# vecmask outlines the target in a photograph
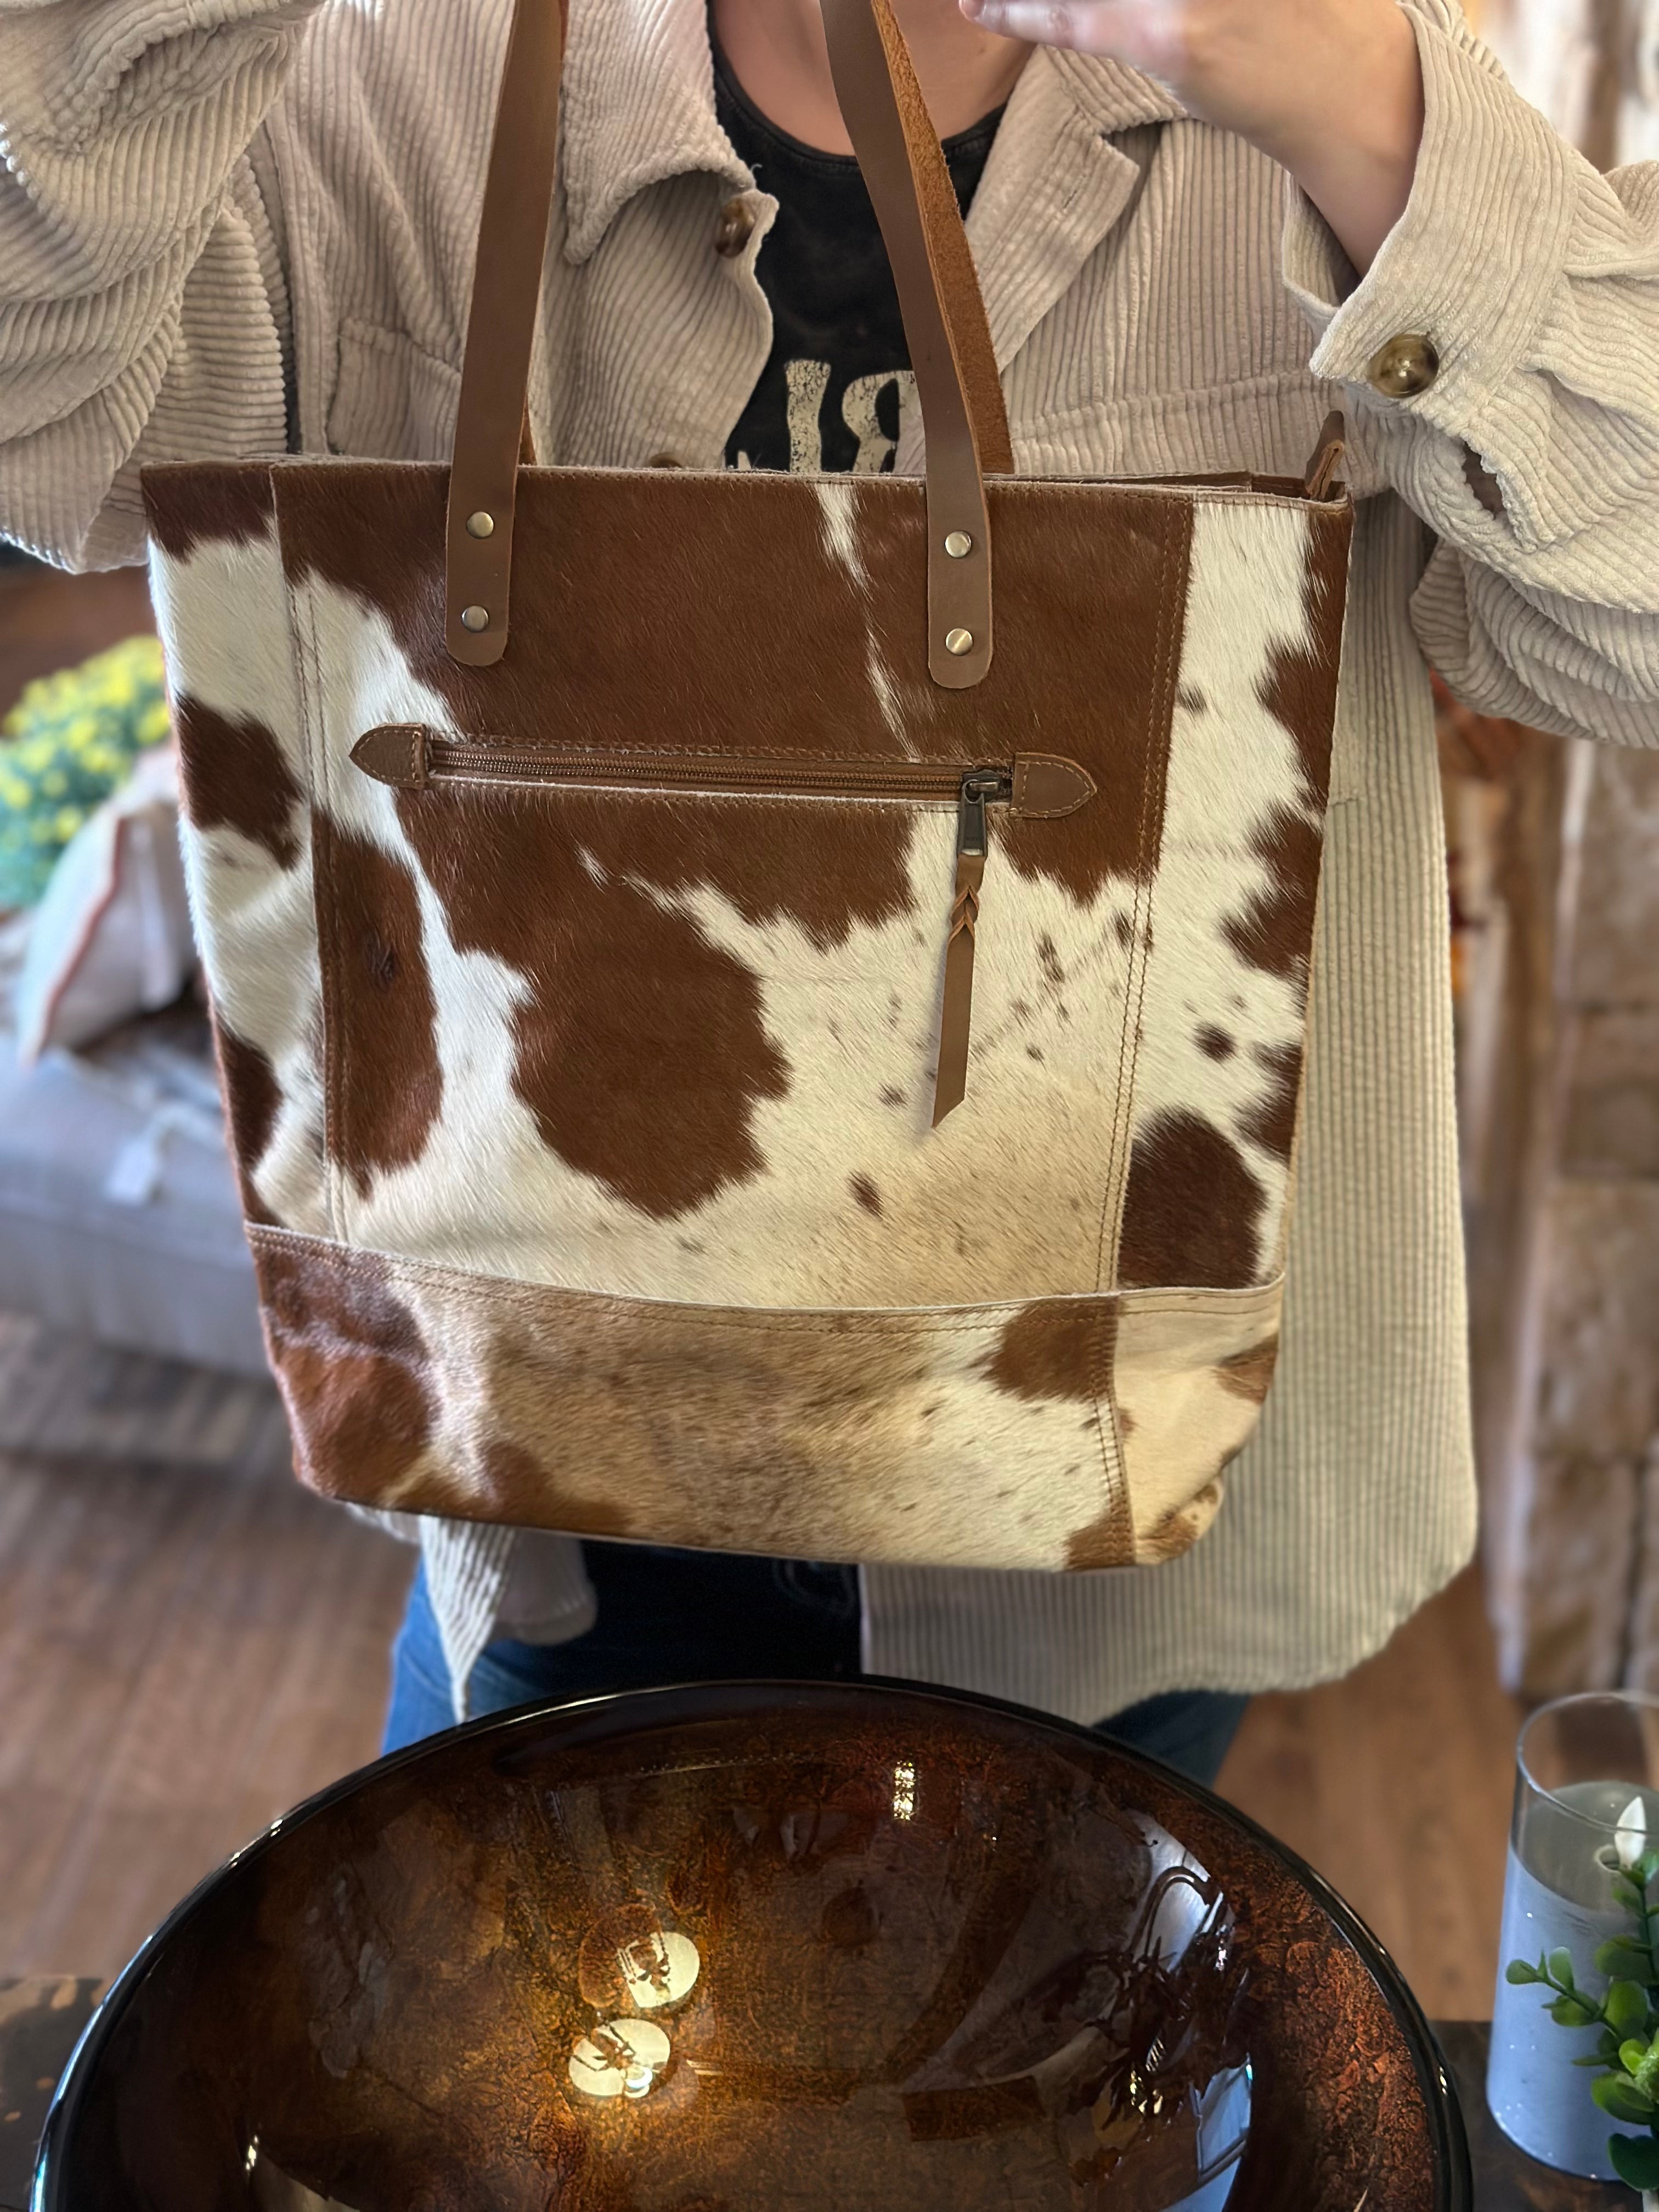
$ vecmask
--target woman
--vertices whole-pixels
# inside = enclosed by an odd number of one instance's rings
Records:
[[[958,1684],[1097,1721],[1212,1776],[1247,1692],[1345,1672],[1464,1562],[1474,1531],[1431,661],[1471,706],[1571,735],[1659,743],[1659,170],[1600,178],[1512,91],[1447,0],[896,0],[969,220],[1021,468],[1036,472],[1300,471],[1329,405],[1347,410],[1358,509],[1321,918],[1301,1172],[1280,1376],[1216,1529],[1177,1564],[1061,1578],[730,1560],[429,1522],[397,1665],[389,1742],[518,1698],[697,1674],[876,1672]],[[0,1],[0,530],[72,565],[141,557],[137,470],[145,460],[285,449],[447,459],[507,0]],[[814,1],[571,0],[564,155],[530,411],[543,458],[595,465],[915,469],[919,433],[890,278],[834,100]]]

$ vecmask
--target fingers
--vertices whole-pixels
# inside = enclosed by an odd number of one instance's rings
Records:
[[[963,13],[983,29],[1008,38],[1085,51],[1092,50],[1085,35],[1085,21],[1096,12],[1085,0],[959,0]]]
[[[1184,46],[1187,0],[958,0],[963,14],[983,29],[1010,38],[1115,58],[1136,68],[1163,75],[1172,71]]]

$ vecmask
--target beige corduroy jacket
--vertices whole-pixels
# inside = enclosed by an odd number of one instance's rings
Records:
[[[872,1668],[1004,1694],[1088,1722],[1162,1689],[1297,1685],[1346,1671],[1468,1556],[1474,1524],[1450,1053],[1444,869],[1427,662],[1471,705],[1569,734],[1659,744],[1659,166],[1601,178],[1509,86],[1449,0],[1408,0],[1427,82],[1427,125],[1411,204],[1362,283],[1311,205],[1268,161],[1120,65],[1037,51],[1006,110],[969,222],[1022,469],[1136,474],[1301,470],[1331,404],[1349,411],[1358,508],[1318,946],[1303,1160],[1279,1376],[1213,1532],[1174,1565],[1063,1577],[866,1568],[865,1644]],[[67,564],[108,565],[143,556],[137,471],[149,459],[301,450],[435,459],[447,457],[505,0],[0,0],[0,530]],[[560,463],[715,466],[769,349],[769,319],[753,265],[774,211],[715,124],[703,0],[572,0],[564,157],[532,397],[538,451]],[[592,1618],[579,1551],[566,1539],[428,1522],[419,1529],[459,1703],[477,1651],[496,1627],[556,1642]],[[1376,350],[1398,332],[1427,334],[1441,367],[1420,395],[1389,400],[1366,380]],[[720,211],[735,195],[758,219],[736,258],[714,250]],[[918,464],[912,421],[896,465]]]

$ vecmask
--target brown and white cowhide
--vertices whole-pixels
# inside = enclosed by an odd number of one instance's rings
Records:
[[[532,472],[520,501],[510,647],[496,669],[460,670],[442,652],[442,472],[337,463],[149,471],[154,579],[184,752],[190,873],[270,1340],[308,1481],[362,1502],[672,1542],[844,1559],[1085,1568],[1173,1557],[1206,1527],[1270,1383],[1277,1337],[1351,510],[1274,491],[1008,483],[994,488],[997,653],[985,683],[963,694],[932,686],[920,647],[921,490],[912,482]],[[957,824],[956,801],[720,790],[720,760],[920,763],[956,770],[1037,750],[1080,763],[1096,796],[1064,821],[993,817],[979,919],[968,1096],[936,1130],[929,1123]],[[499,749],[629,757],[585,787],[515,781],[389,785],[352,763],[364,732],[395,724]]]

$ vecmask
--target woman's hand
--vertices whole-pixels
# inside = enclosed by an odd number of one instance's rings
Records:
[[[1291,172],[1322,212],[1358,271],[1366,269],[1408,199],[1423,125],[1423,90],[1415,33],[1398,0],[959,0],[963,13],[982,28],[1018,39],[1111,57],[1158,80],[1196,117],[1245,137]]]

